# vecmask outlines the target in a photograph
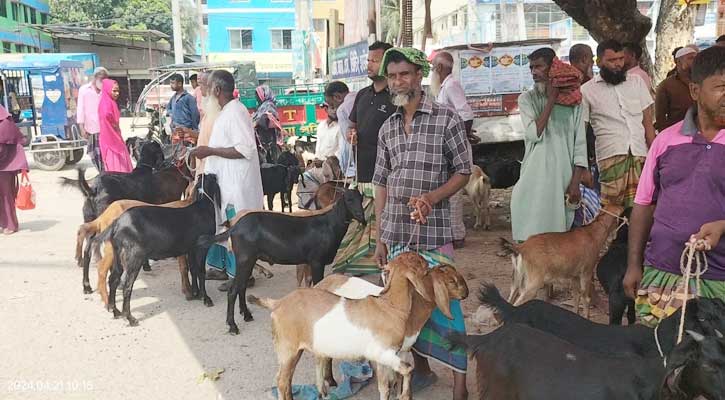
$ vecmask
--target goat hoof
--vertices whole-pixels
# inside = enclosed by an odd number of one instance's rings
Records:
[[[203,300],[205,306],[210,307],[212,307],[214,305],[212,300],[207,296],[205,296]]]
[[[338,385],[334,378],[328,378],[324,380],[326,381],[325,382],[328,387],[337,387]]]
[[[129,326],[134,327],[139,325],[138,320],[131,316],[128,316],[128,318]]]
[[[112,310],[114,317],[114,319],[117,319],[123,316],[123,315],[118,309],[114,307]]]
[[[245,314],[244,312],[244,321],[247,322],[253,321],[253,317],[251,313],[250,312],[246,312]]]
[[[143,265],[143,270],[146,271],[151,271],[151,269],[150,265],[146,264],[147,265]]]
[[[83,288],[84,294],[91,294],[93,293],[93,289],[89,286],[85,286],[84,284],[84,290]]]
[[[194,296],[188,293],[185,293],[187,294],[183,294],[185,295],[185,299],[188,301],[190,301],[194,300]]]
[[[236,335],[240,334],[238,333],[240,332],[238,327],[237,327],[235,323],[234,325],[230,325],[229,330],[229,334]]]

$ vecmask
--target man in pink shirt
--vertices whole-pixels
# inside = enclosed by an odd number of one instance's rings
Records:
[[[625,58],[625,68],[628,76],[634,75],[640,77],[645,83],[652,97],[654,97],[654,92],[651,78],[647,72],[641,68],[640,61],[643,51],[639,45],[635,43],[626,43],[623,45]]]
[[[99,172],[103,172],[103,165],[99,146],[98,137],[100,130],[100,126],[98,114],[98,109],[101,96],[102,81],[108,77],[108,72],[104,67],[99,67],[94,70],[93,80],[82,86],[79,91],[77,106],[77,122],[79,126],[81,134],[88,142],[87,152],[91,158],[92,162]]]

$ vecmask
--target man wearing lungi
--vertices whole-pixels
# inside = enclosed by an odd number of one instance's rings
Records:
[[[465,185],[471,172],[471,154],[468,146],[464,122],[456,112],[436,102],[422,91],[421,79],[428,74],[430,67],[424,53],[414,48],[390,48],[384,55],[380,73],[386,76],[393,103],[397,108],[380,129],[375,170],[372,182],[375,186],[375,212],[378,217],[376,259],[379,265],[405,251],[415,251],[425,258],[431,267],[444,263],[453,264],[452,231],[449,198]],[[429,368],[428,359],[432,358],[442,363],[453,371],[454,378],[453,399],[460,400],[467,398],[466,379],[467,360],[465,350],[450,350],[445,335],[452,332],[466,333],[460,302],[454,299],[450,304],[454,320],[449,320],[436,308],[413,346],[415,367],[412,378],[412,391],[419,390],[433,383],[436,377]]]

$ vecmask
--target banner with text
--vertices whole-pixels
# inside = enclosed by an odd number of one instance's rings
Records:
[[[367,75],[367,67],[368,45],[367,41],[362,41],[354,44],[329,50],[330,73],[333,80],[352,78],[359,77],[363,77]]]

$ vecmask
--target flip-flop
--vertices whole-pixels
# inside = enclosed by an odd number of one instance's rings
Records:
[[[428,374],[422,374],[413,372],[411,379],[411,392],[415,393],[425,389],[430,386],[436,383],[438,378],[436,374],[432,372]]]

